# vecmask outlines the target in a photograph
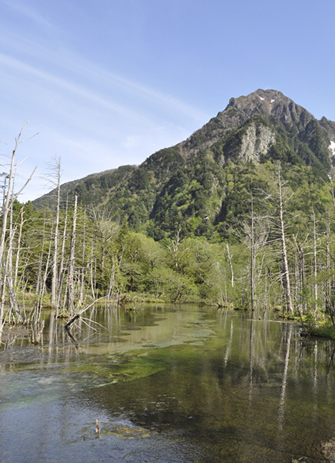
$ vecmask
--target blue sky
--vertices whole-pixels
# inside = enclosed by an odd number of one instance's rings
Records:
[[[62,158],[62,183],[126,164],[140,164],[153,152],[180,142],[225,108],[230,98],[248,94],[259,88],[279,90],[309,111],[319,119],[323,116],[335,121],[334,60],[334,28],[335,0],[283,0],[279,1],[259,0],[56,0],[0,0],[0,149],[2,164],[6,164],[24,119],[30,120],[24,131],[24,138],[40,133],[19,146],[17,162],[25,161],[18,167],[17,183],[18,187],[37,165],[37,170],[32,181],[20,198],[23,202],[46,193],[49,189],[44,178],[48,165],[56,155]]]

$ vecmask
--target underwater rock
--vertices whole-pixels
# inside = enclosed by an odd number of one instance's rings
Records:
[[[82,429],[81,433],[81,437],[83,440],[92,439],[92,437],[101,437],[111,435],[124,439],[133,439],[146,438],[151,436],[152,432],[147,429],[132,424],[128,422],[116,423],[107,423],[103,421],[96,420],[95,425],[95,429],[89,425]]]
[[[328,461],[332,463],[334,462],[335,463],[335,437],[328,442],[322,444],[322,452],[325,457],[327,460]]]

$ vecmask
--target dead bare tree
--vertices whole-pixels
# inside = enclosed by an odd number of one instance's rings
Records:
[[[60,157],[54,159],[54,164],[52,168],[55,174],[57,181],[57,188],[56,209],[56,213],[54,229],[53,251],[52,270],[51,293],[51,303],[53,307],[56,307],[58,300],[57,296],[58,288],[58,253],[59,231],[60,209],[60,197],[61,175],[61,162]]]
[[[56,309],[56,319],[58,316],[58,310],[62,296],[62,292],[64,277],[64,266],[65,250],[67,231],[68,209],[68,200],[66,200],[66,207],[65,212],[64,225],[62,241],[61,256],[59,270],[58,275],[59,279],[58,284],[58,291]]]
[[[23,227],[25,221],[24,220],[24,207],[22,206],[20,210],[20,221],[18,237],[17,242],[17,248],[16,255],[15,268],[14,281],[14,285],[16,288],[18,281],[18,274],[20,258],[21,247],[21,243]]]
[[[76,229],[77,211],[77,196],[75,196],[73,213],[72,226],[69,261],[68,270],[67,293],[67,309],[68,313],[72,315],[74,312],[74,277],[75,255]]]
[[[318,274],[317,265],[317,246],[316,225],[316,217],[314,209],[313,210],[313,273],[314,293],[314,297],[315,303],[314,307],[315,315],[317,315],[318,309],[318,287],[317,278]]]
[[[13,302],[16,297],[10,279],[7,274],[5,254],[5,242],[8,229],[8,216],[12,208],[15,201],[30,181],[36,169],[36,166],[35,168],[26,182],[18,192],[14,192],[14,179],[16,170],[18,166],[16,163],[16,156],[19,145],[24,142],[34,137],[36,134],[24,140],[21,140],[23,130],[27,122],[26,120],[23,124],[18,136],[15,141],[15,145],[13,149],[9,166],[9,171],[5,178],[3,189],[2,222],[0,236],[0,267],[2,286],[0,306],[0,340],[2,335],[4,323],[5,285],[8,288],[10,299]],[[10,230],[11,239],[12,237],[12,230]],[[17,321],[21,321],[20,316]]]
[[[262,214],[258,213],[256,214],[254,209],[255,198],[252,192],[250,202],[251,206],[249,215],[243,220],[236,221],[235,227],[233,232],[250,252],[250,299],[251,309],[254,310],[255,306],[255,300],[256,284],[255,277],[257,258],[262,249],[266,246],[269,232],[268,218],[265,212]]]
[[[282,265],[281,280],[284,288],[287,311],[293,313],[293,307],[291,291],[290,276],[288,261],[287,244],[286,230],[287,230],[285,217],[287,212],[284,208],[284,204],[287,200],[284,196],[284,188],[287,182],[282,180],[281,171],[281,165],[279,160],[276,165],[276,178],[277,194],[271,197],[269,196],[270,201],[276,206],[277,212],[277,216],[272,218],[279,233],[279,238],[281,246],[281,255]]]
[[[234,286],[234,274],[232,262],[232,256],[231,256],[228,243],[226,243],[227,255],[229,263],[231,274],[231,281],[232,289]]]

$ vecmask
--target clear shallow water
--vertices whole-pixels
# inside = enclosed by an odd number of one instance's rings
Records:
[[[252,321],[249,315],[236,312],[232,314],[192,305],[158,307],[142,306],[137,313],[96,310],[89,315],[106,328],[94,325],[99,331],[93,331],[82,322],[81,331],[71,330],[79,344],[74,344],[65,336],[61,325],[47,323],[42,346],[33,347],[20,340],[9,349],[0,353],[0,462],[80,461],[181,462],[225,461],[230,462],[289,462],[294,458],[307,457],[309,461],[325,461],[320,445],[335,436],[335,398],[333,356],[335,346],[331,342],[301,340],[294,326],[269,320],[269,315],[257,314]],[[95,419],[99,420],[100,434],[95,434]]]

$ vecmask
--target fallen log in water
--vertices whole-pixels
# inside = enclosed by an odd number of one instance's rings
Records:
[[[106,298],[108,296],[104,296],[96,300],[92,303],[77,313],[78,314],[73,315],[65,326],[65,330],[68,332],[70,328],[70,327],[75,320],[79,319],[82,313],[83,313],[91,307],[96,303],[101,300]]]

